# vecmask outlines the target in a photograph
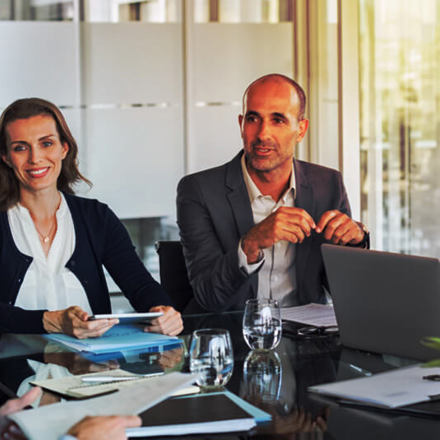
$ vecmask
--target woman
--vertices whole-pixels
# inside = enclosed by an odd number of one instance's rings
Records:
[[[100,336],[119,321],[112,319],[88,321],[89,314],[111,313],[110,299],[102,266],[103,264],[137,311],[162,311],[164,315],[152,321],[147,330],[172,335],[179,334],[183,327],[180,314],[170,306],[170,300],[159,284],[150,275],[136,254],[127,232],[115,215],[105,204],[73,195],[73,185],[81,181],[89,183],[80,173],[77,166],[77,146],[61,112],[53,103],[37,98],[19,99],[5,109],[0,119],[0,332],[31,333],[65,333],[81,338]]]

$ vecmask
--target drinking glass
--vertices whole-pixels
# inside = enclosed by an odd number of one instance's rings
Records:
[[[190,348],[190,371],[194,373],[199,373],[200,377],[195,381],[199,386],[206,389],[222,387],[227,383],[232,375],[234,360],[231,339],[228,330],[220,329],[201,329],[193,332]]]
[[[276,347],[280,343],[282,330],[280,309],[277,301],[267,298],[249,299],[246,303],[243,320],[243,336],[248,346],[253,350],[270,350]]]

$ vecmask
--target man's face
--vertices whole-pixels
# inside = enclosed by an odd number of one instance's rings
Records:
[[[296,91],[291,85],[284,81],[270,79],[263,82],[256,83],[248,91],[244,101],[243,115],[239,115],[239,120],[248,170],[252,172],[270,172],[276,170],[291,170],[294,153],[295,145],[303,139],[308,126],[308,120],[297,121],[300,105]]]

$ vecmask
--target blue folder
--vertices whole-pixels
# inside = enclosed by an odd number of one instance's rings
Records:
[[[96,353],[105,353],[137,348],[162,347],[167,345],[179,343],[179,338],[155,333],[143,332],[143,326],[139,325],[123,325],[120,324],[113,327],[100,337],[95,338],[79,339],[63,334],[54,334],[44,335],[47,339],[64,345],[77,351],[82,351]]]

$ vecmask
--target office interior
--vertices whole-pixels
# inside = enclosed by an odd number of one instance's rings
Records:
[[[440,4],[439,0],[213,0],[0,0],[0,51],[3,55],[0,73],[0,111],[17,98],[36,96],[53,101],[63,112],[79,146],[80,170],[94,185],[78,187],[78,194],[105,201],[122,219],[146,268],[159,280],[159,262],[154,243],[159,240],[178,240],[175,201],[177,183],[183,175],[225,163],[239,151],[241,143],[238,121],[243,91],[250,82],[262,75],[276,71],[293,77],[305,88],[308,99],[307,114],[310,124],[307,136],[297,148],[296,157],[341,170],[355,218],[366,224],[371,233],[371,249],[440,258],[440,107]],[[306,401],[312,417],[322,416],[322,401],[309,401],[307,386],[322,382],[346,379],[406,365],[406,360],[387,355],[381,357],[342,348],[335,339],[319,338],[315,340],[283,338],[277,352],[270,352],[262,369],[242,338],[240,316],[193,317],[184,323],[186,343],[192,330],[202,327],[227,327],[237,342],[235,372],[230,384],[232,391],[246,398],[248,390],[257,390],[261,399],[273,400],[288,415]],[[434,438],[439,432],[437,420],[391,416],[348,407],[332,408],[328,424],[333,437],[316,434],[315,438]],[[122,368],[144,373],[146,361],[156,368],[158,354],[143,354],[133,359],[117,360]],[[132,309],[108,276],[114,313]],[[20,372],[13,360],[3,359],[2,374],[13,386]],[[261,377],[270,378],[269,387],[261,391]],[[6,357],[19,357],[9,350]],[[57,354],[45,353],[48,360]]]
[[[94,183],[92,188],[78,187],[78,193],[107,202],[126,225],[147,268],[158,278],[158,260],[154,245],[156,240],[178,239],[175,212],[176,184],[183,175],[224,163],[234,156],[242,144],[237,121],[243,91],[252,80],[266,73],[279,72],[295,78],[307,91],[310,128],[306,139],[297,147],[296,157],[342,170],[354,217],[369,226],[372,249],[438,257],[440,253],[440,226],[437,215],[440,210],[440,111],[440,3],[434,0],[191,0],[5,0],[0,3],[0,46],[3,59],[0,77],[2,85],[0,108],[20,97],[38,96],[52,101],[61,108],[78,142],[81,172]],[[121,310],[128,305],[114,301]],[[111,290],[118,291],[109,278]]]

